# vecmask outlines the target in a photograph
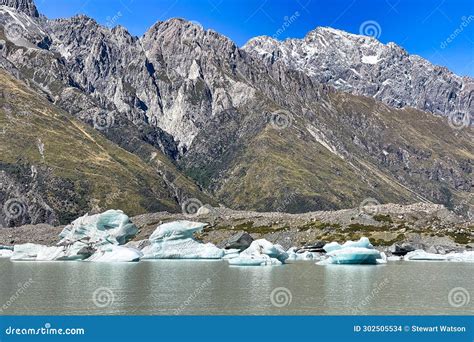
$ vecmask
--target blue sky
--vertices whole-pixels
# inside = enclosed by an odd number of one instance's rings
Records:
[[[231,38],[240,46],[252,37],[259,35],[275,35],[289,17],[297,18],[281,33],[277,35],[279,40],[289,37],[300,38],[318,26],[328,26],[354,33],[359,33],[363,27],[375,27],[379,40],[385,43],[392,41],[402,46],[411,54],[418,54],[436,64],[446,66],[458,74],[474,77],[474,0],[469,0],[35,0],[39,10],[49,18],[68,17],[80,13],[88,15],[102,24],[125,26],[133,35],[141,35],[157,21],[177,17],[199,22],[205,28],[211,28]]]

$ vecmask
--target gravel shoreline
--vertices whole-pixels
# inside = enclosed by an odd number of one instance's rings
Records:
[[[358,239],[362,236],[367,236],[378,249],[389,250],[390,246],[408,244],[415,248],[442,254],[452,251],[472,250],[474,246],[474,225],[472,220],[455,214],[441,205],[419,203],[410,205],[387,204],[364,208],[347,209],[336,211],[322,211],[298,214],[239,211],[223,208],[202,207],[195,215],[161,212],[136,216],[131,219],[140,230],[134,241],[146,240],[159,224],[175,220],[189,220],[209,223],[208,227],[197,237],[205,242],[211,242],[222,248],[232,236],[241,232],[248,232],[254,239],[263,238],[287,248],[294,246],[300,247],[322,241],[328,242],[335,241],[341,242]],[[0,245],[10,246],[29,242],[47,245],[55,245],[58,241],[58,235],[64,226],[55,227],[45,224],[8,228],[0,228]]]

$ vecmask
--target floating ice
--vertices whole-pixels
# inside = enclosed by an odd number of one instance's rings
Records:
[[[296,252],[297,248],[296,247],[292,247],[287,251],[288,257],[287,261],[288,260],[297,261],[306,260],[310,260],[319,259],[319,258],[318,254],[312,252],[306,251],[299,253]]]
[[[0,258],[10,258],[12,256],[13,252],[13,247],[5,246],[0,245]]]
[[[62,239],[59,244],[64,244],[73,243],[77,241],[83,241],[92,244],[109,244],[120,245],[124,244],[138,233],[137,227],[130,221],[129,217],[120,210],[109,210],[103,213],[90,216],[86,215],[77,219],[63,229],[59,236]]]
[[[420,249],[421,250],[416,250],[408,253],[405,255],[404,260],[415,261],[423,260],[438,261],[443,261],[447,260],[446,255],[445,255],[430,253]]]
[[[151,242],[170,240],[178,240],[188,238],[193,238],[194,233],[202,230],[208,224],[199,222],[185,221],[175,221],[166,223],[159,225],[155,231],[152,234],[149,239]]]
[[[250,246],[242,252],[240,254],[238,257],[229,259],[228,261],[230,265],[247,266],[281,265],[288,258],[288,254],[284,251],[283,247],[277,244],[276,245],[264,239],[260,239],[252,242]]]
[[[339,243],[335,242],[333,242],[326,244],[323,248],[327,253],[331,252],[335,250],[341,249],[342,247]]]
[[[374,249],[371,249],[359,247],[347,247],[339,250],[335,250],[327,254],[328,258],[320,263],[321,265],[326,264],[378,264],[377,259],[383,260],[380,252]]]
[[[143,257],[143,253],[139,250],[131,247],[118,246],[110,244],[102,246],[90,257],[85,261],[102,262],[134,262],[139,261]]]
[[[88,255],[81,254],[82,249],[87,246],[85,243],[77,242],[67,246],[52,246],[50,247],[42,245],[29,243],[14,246],[13,252],[11,256],[11,260],[22,261],[52,261],[57,260],[61,261],[74,260],[81,260],[87,257]]]
[[[242,257],[238,257],[234,258],[228,260],[229,265],[238,266],[273,266],[280,265],[283,263],[276,258],[272,258],[267,255],[263,254],[261,255],[246,255]]]
[[[461,253],[450,253],[446,255],[448,261],[457,262],[474,262],[474,251],[465,251]]]
[[[321,265],[334,264],[379,264],[386,263],[387,259],[384,253],[377,251],[366,237],[362,237],[357,241],[348,241],[341,245],[336,242],[331,242],[323,247],[326,252],[327,259],[317,263]]]
[[[55,261],[83,260],[92,256],[91,261],[118,261],[137,260],[136,255],[127,249],[117,248],[113,248],[125,243],[139,231],[134,224],[130,221],[129,217],[119,210],[109,210],[103,213],[90,216],[86,215],[77,219],[63,229],[59,236],[61,240],[57,245],[52,247],[29,243],[15,246],[10,260],[28,261]]]
[[[223,257],[223,259],[231,259],[239,257],[240,251],[240,249],[226,249],[224,250],[225,254]]]
[[[423,250],[416,250],[411,252],[410,252],[405,255],[404,260],[411,261],[441,261],[464,262],[474,262],[474,251],[465,251],[462,253],[455,253],[443,254],[445,255],[439,254],[429,253]]]
[[[226,254],[223,250],[210,243],[204,244],[195,240],[193,236],[194,233],[202,230],[207,225],[204,223],[185,221],[176,221],[160,225],[150,237],[151,244],[141,249],[144,255],[142,259],[220,259]]]
[[[373,245],[372,245],[367,237],[362,237],[357,241],[348,241],[341,245],[337,242],[333,242],[326,244],[323,248],[327,253],[344,248],[355,247],[366,248],[373,249]]]

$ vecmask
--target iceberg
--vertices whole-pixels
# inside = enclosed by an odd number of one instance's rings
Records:
[[[224,254],[223,259],[231,259],[239,257],[240,251],[240,249],[226,249],[224,250],[225,256]]]
[[[60,261],[77,260],[85,259],[88,256],[80,253],[82,249],[87,246],[85,243],[77,242],[75,244],[64,246],[52,246],[50,247],[42,245],[29,243],[14,246],[13,252],[11,256],[11,260],[18,261],[52,261],[56,260]]]
[[[109,210],[103,213],[89,216],[88,214],[77,219],[63,229],[59,236],[62,239],[59,244],[64,244],[73,243],[77,241],[83,241],[92,244],[107,244],[122,245],[135,236],[138,232],[138,228],[130,221],[129,217],[120,210]]]
[[[10,258],[13,254],[13,250],[7,249],[0,249],[0,258]]]
[[[285,251],[282,246],[278,244],[274,244],[264,239],[257,239],[259,240],[254,240],[251,244],[247,249],[240,253],[240,256],[246,256],[261,255],[263,254],[276,259],[283,262],[288,259],[288,255]]]
[[[126,247],[116,248],[125,243],[137,234],[138,230],[134,224],[130,221],[129,217],[119,210],[109,210],[103,213],[90,216],[86,215],[77,219],[63,229],[59,236],[61,240],[56,246],[47,246],[29,243],[20,245],[15,245],[11,256],[11,260],[20,261],[67,261],[78,260],[99,261],[134,261],[142,255],[141,252]]]
[[[24,244],[16,245],[15,244],[12,256],[11,255],[11,260],[26,261],[36,261],[39,254],[44,258],[47,256],[50,261],[50,255],[56,255],[61,248],[59,247],[48,247],[43,245],[28,243]]]
[[[256,266],[279,265],[283,264],[287,260],[289,256],[284,250],[282,246],[277,244],[274,244],[264,239],[259,239],[252,242],[248,248],[241,252],[239,256],[234,258],[228,259],[229,265],[240,266]]]
[[[346,242],[342,245],[336,242],[332,242],[325,245],[324,245],[323,249],[328,253],[337,250],[345,248],[356,247],[372,249],[374,248],[367,237],[362,237],[357,241],[348,241]]]
[[[474,251],[465,251],[461,253],[456,253],[454,252],[442,255],[442,254],[429,253],[421,249],[410,252],[405,255],[404,260],[411,261],[439,261],[462,262],[474,262]]]
[[[322,248],[328,253],[337,250],[341,249],[342,247],[339,243],[335,242],[332,242],[327,244]]]
[[[367,237],[362,237],[357,241],[348,241],[341,245],[336,242],[331,242],[323,247],[326,252],[327,259],[324,260],[318,263],[319,265],[336,264],[383,264],[387,262],[386,254],[380,252],[374,248]]]
[[[306,251],[298,253],[297,251],[297,247],[292,247],[287,251],[288,257],[287,261],[288,260],[297,261],[312,260],[319,259],[319,258],[318,254],[312,252]]]
[[[110,244],[110,245],[101,246],[93,255],[85,261],[100,262],[137,262],[143,257],[143,253],[139,250],[131,247],[119,246]]]
[[[221,259],[225,254],[224,250],[217,247],[213,244],[209,243],[204,244],[194,239],[193,234],[202,230],[208,224],[188,221],[176,221],[159,225],[149,238],[150,244],[142,249],[143,255],[143,259]]]
[[[272,258],[267,255],[263,254],[264,255],[258,255],[260,256],[255,255],[240,257],[233,258],[228,260],[229,265],[238,266],[271,266],[282,265],[282,262],[275,258]]]
[[[474,262],[474,251],[465,251],[461,253],[450,253],[446,255],[448,261],[455,262]]]
[[[374,249],[371,249],[359,247],[348,247],[343,249],[335,250],[327,254],[328,258],[322,264],[378,264],[377,259],[383,260],[380,252]]]
[[[404,256],[404,260],[413,261],[446,261],[447,259],[446,255],[437,254],[431,253],[429,253],[423,250],[419,249],[408,253]]]

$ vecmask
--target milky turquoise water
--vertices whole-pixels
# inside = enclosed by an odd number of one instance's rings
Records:
[[[41,315],[95,315],[99,314],[128,315],[240,315],[345,315],[404,315],[411,314],[441,315],[474,314],[474,265],[463,263],[429,262],[393,262],[386,265],[371,266],[346,265],[318,266],[311,262],[302,262],[275,267],[231,267],[224,261],[194,261],[172,260],[143,261],[138,263],[108,264],[80,262],[49,262],[43,263],[15,262],[0,258],[0,308],[2,314]]]

